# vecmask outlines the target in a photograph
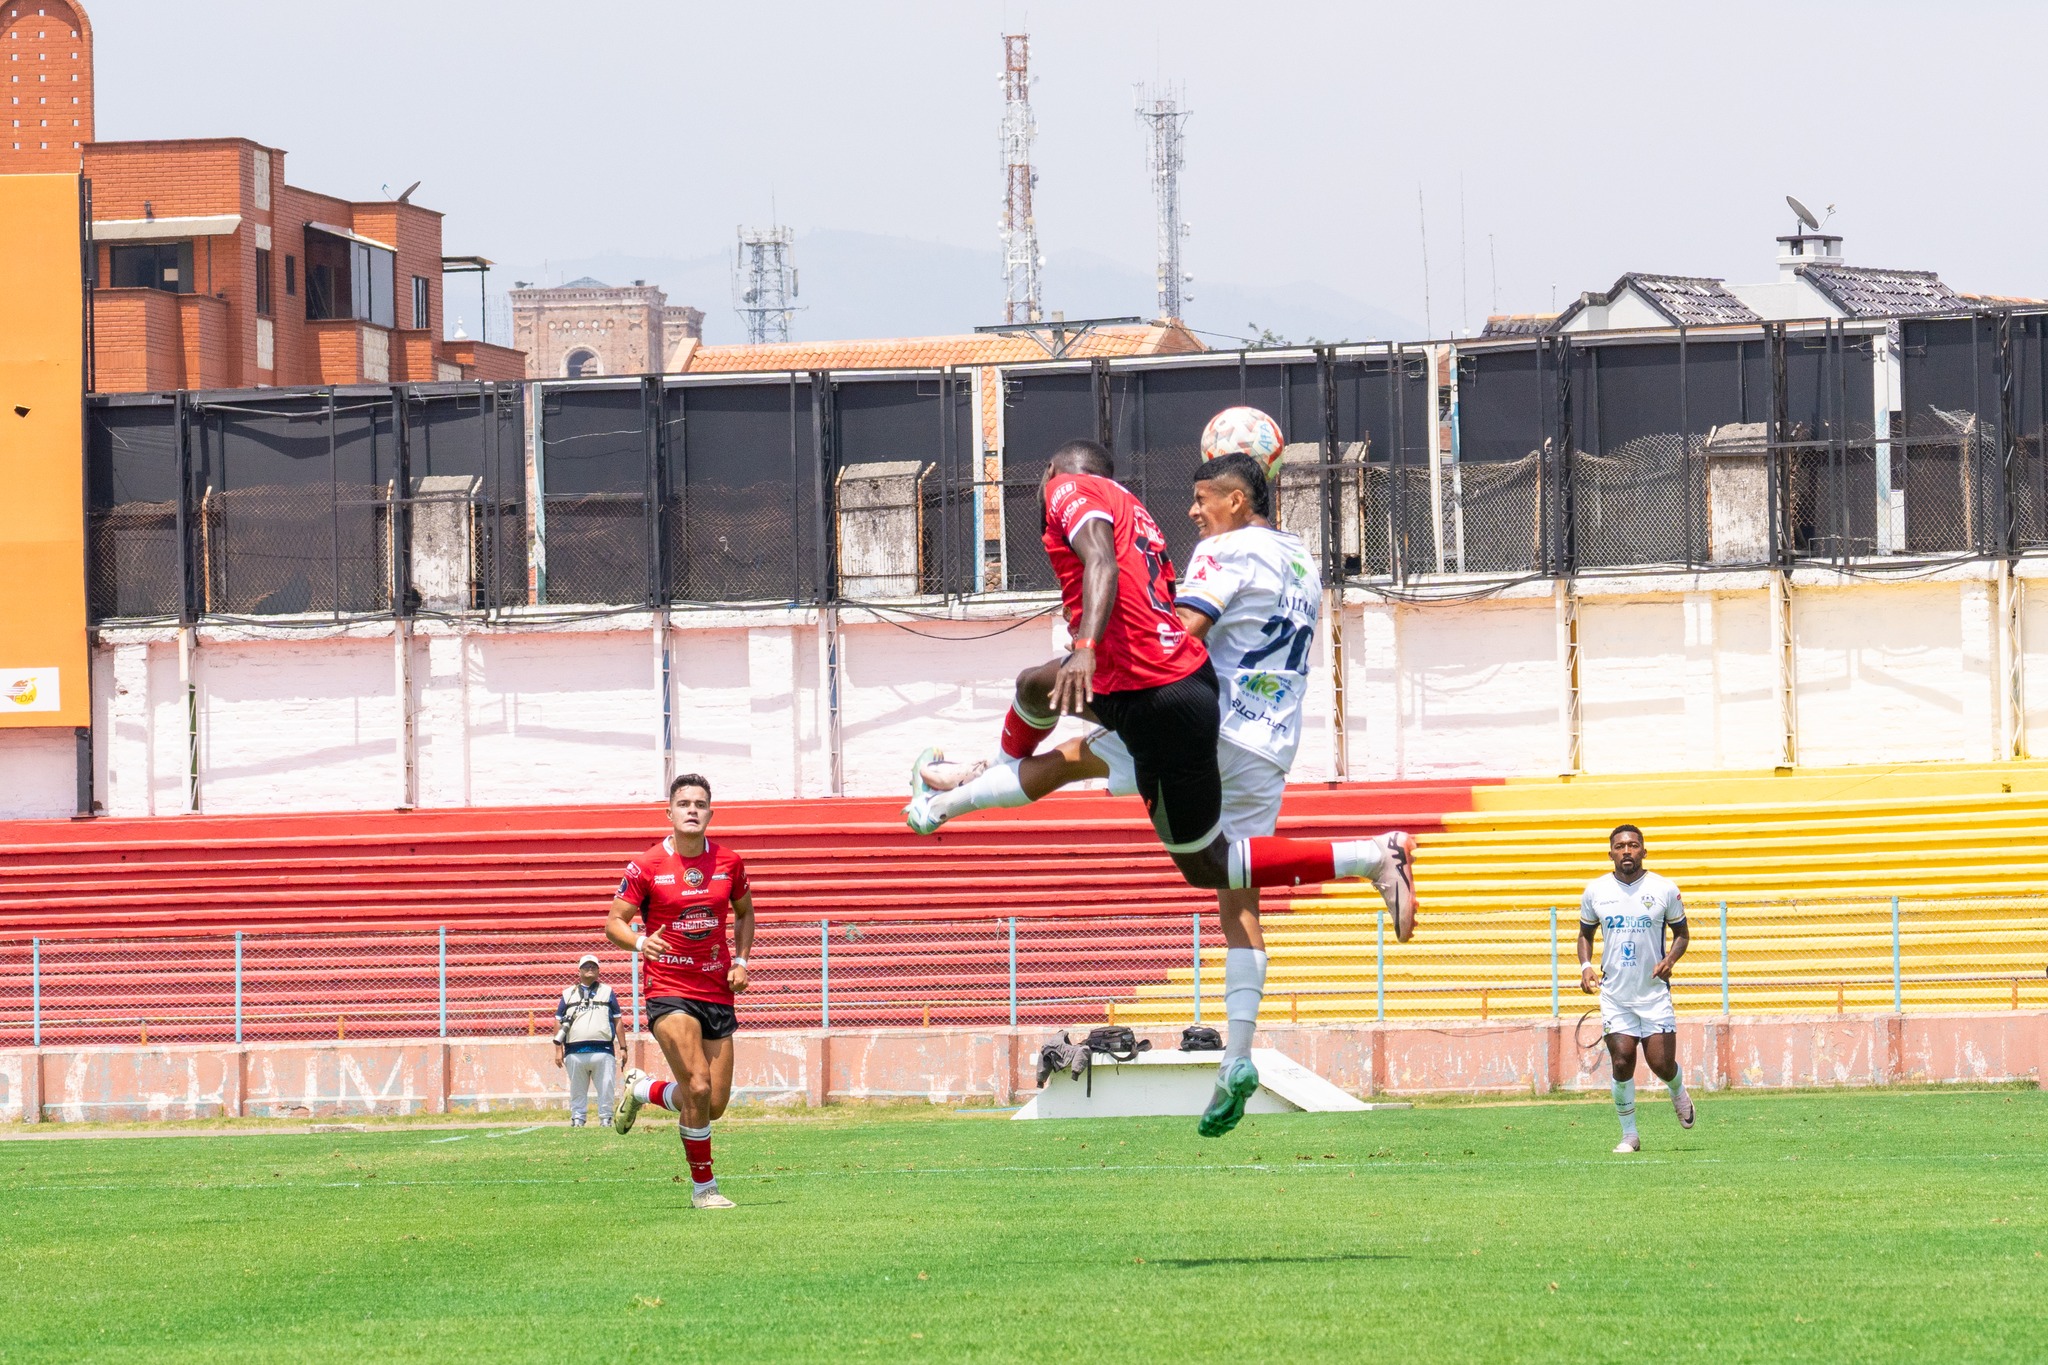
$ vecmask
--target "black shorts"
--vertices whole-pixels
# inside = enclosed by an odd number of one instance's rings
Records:
[[[1208,845],[1221,833],[1222,795],[1217,760],[1220,725],[1219,688],[1213,667],[1206,659],[1199,669],[1181,680],[1156,688],[1096,693],[1092,705],[1096,717],[1122,740],[1132,759],[1139,791],[1162,843],[1172,853],[1195,852]]]
[[[703,1038],[707,1040],[720,1040],[733,1036],[738,1025],[732,1005],[681,997],[650,997],[646,1002],[647,1018],[650,1029],[661,1018],[674,1013],[688,1014],[699,1021]]]

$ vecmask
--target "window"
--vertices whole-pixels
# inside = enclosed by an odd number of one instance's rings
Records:
[[[193,293],[193,247],[190,241],[128,245],[114,245],[109,248],[111,283],[115,288],[149,288],[176,293]]]
[[[288,253],[284,259],[284,292],[289,297],[296,297],[297,289],[296,270],[297,264],[296,257]]]
[[[273,307],[271,277],[271,251],[259,248],[255,253],[255,311],[262,316],[271,316],[274,311]]]
[[[430,329],[430,291],[429,282],[426,277],[413,276],[412,281],[412,319],[411,326],[415,329],[426,330]]]
[[[594,376],[602,372],[595,353],[587,349],[577,349],[569,355],[566,362],[566,377],[575,378]]]
[[[307,317],[312,320],[351,318],[386,327],[395,327],[395,256],[391,250],[309,228],[306,233]]]

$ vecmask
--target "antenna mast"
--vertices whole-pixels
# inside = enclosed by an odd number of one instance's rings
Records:
[[[1170,85],[1148,95],[1144,86],[1138,86],[1136,117],[1149,127],[1148,159],[1156,213],[1157,261],[1157,305],[1160,318],[1179,322],[1189,299],[1182,287],[1192,280],[1182,269],[1181,248],[1190,228],[1182,219],[1179,176],[1184,164],[1184,123],[1192,111],[1181,108],[1181,92]]]
[[[1005,180],[1004,212],[1000,228],[1004,262],[1005,323],[1037,323],[1043,320],[1040,272],[1043,264],[1038,248],[1032,200],[1037,178],[1031,164],[1031,147],[1035,137],[1035,123],[1029,103],[1029,34],[1003,34],[1005,107],[1001,138]]]
[[[739,228],[733,275],[734,308],[744,322],[748,344],[789,342],[794,305],[792,301],[798,294],[798,274],[793,262],[793,230],[782,225],[765,228]]]

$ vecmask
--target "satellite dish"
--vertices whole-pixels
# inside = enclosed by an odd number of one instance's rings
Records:
[[[416,180],[397,196],[396,202],[403,203],[409,203],[410,197],[420,186],[422,180]]]
[[[1801,224],[1810,231],[1819,231],[1821,224],[1814,214],[1794,196],[1786,195],[1786,201],[1796,214]]]

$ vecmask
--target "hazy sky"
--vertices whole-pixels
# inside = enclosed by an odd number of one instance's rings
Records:
[[[423,179],[416,201],[447,213],[446,250],[523,262],[607,252],[688,257],[726,247],[736,224],[779,216],[798,230],[846,229],[990,249],[999,213],[1000,32],[1021,23],[1032,33],[1040,231],[1049,306],[1057,306],[1062,252],[1089,251],[1150,270],[1153,242],[1142,134],[1132,114],[1133,82],[1180,81],[1193,111],[1184,188],[1194,295],[1206,280],[1272,285],[1311,280],[1416,319],[1425,311],[1418,186],[1427,209],[1429,313],[1437,335],[1477,324],[1496,301],[1503,310],[1541,309],[1635,269],[1766,279],[1789,192],[1835,215],[1850,263],[1933,269],[1965,291],[2048,294],[2043,234],[2027,227],[2048,208],[2037,148],[2042,103],[2025,57],[2048,47],[2048,6],[2013,4],[1215,3],[1209,0],[908,4],[357,0],[85,0],[95,25],[101,138],[243,135],[287,149],[293,183],[361,199]]]

